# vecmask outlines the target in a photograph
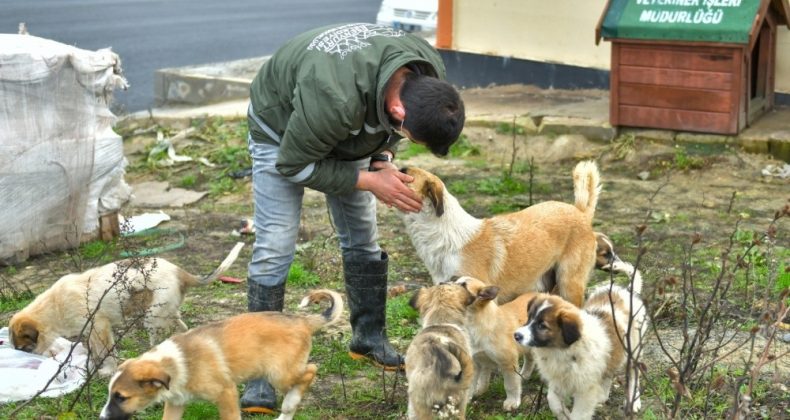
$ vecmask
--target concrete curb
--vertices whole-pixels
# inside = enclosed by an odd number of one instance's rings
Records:
[[[154,76],[154,91],[156,103],[167,106],[176,104],[201,105],[248,98],[250,85],[259,68],[270,56],[266,56],[221,63],[215,63],[177,68],[169,68],[157,70]]]

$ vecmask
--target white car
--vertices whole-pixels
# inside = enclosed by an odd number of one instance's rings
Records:
[[[409,32],[436,32],[438,5],[438,0],[382,0],[381,6],[377,16],[377,24],[386,25]]]

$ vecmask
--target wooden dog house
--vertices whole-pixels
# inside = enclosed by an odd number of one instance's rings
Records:
[[[790,8],[787,0],[609,0],[596,29],[596,45],[602,38],[612,42],[610,84],[610,121],[613,126],[630,126],[725,134],[736,134],[774,106],[774,88],[777,28],[781,25],[790,26]]]

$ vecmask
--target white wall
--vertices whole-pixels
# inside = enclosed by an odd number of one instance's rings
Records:
[[[604,41],[595,46],[595,28],[606,4],[605,0],[453,0],[453,49],[465,52],[502,56],[596,68],[609,70],[610,65],[610,42]],[[777,47],[776,91],[790,94],[790,30],[785,26],[780,26]]]

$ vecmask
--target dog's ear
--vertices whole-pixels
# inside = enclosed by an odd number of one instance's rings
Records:
[[[409,302],[409,304],[411,307],[419,312],[422,304],[423,303],[421,297],[423,292],[423,288],[420,288],[413,294]]]
[[[139,360],[134,366],[128,368],[132,369],[132,378],[144,389],[148,391],[157,392],[163,388],[169,390],[170,376],[164,369],[160,363],[155,362],[148,360],[143,361]]]
[[[483,288],[479,291],[477,295],[477,299],[484,301],[490,301],[496,298],[500,289],[499,287],[495,286],[488,286]]]
[[[423,189],[423,195],[429,198],[435,210],[436,217],[441,217],[444,212],[444,208],[442,186],[441,184],[431,181],[429,181],[424,184]]]
[[[166,381],[159,379],[153,379],[146,381],[141,382],[140,384],[142,388],[153,388],[157,390],[163,388],[169,391],[169,376]]]
[[[538,296],[536,295],[535,295],[528,300],[526,308],[528,316],[531,312],[533,307],[535,302],[536,302]]]
[[[558,326],[560,327],[565,344],[569,346],[580,339],[581,336],[580,331],[580,319],[575,315],[565,311],[563,311],[558,315],[557,320]]]
[[[139,381],[140,386],[145,389],[152,389],[156,391],[162,388],[169,390],[170,376],[163,372],[156,377],[147,378],[143,380]]]
[[[476,302],[477,298],[474,294],[472,294],[464,285],[464,290],[466,293],[466,299],[463,306],[467,307],[471,305]]]

